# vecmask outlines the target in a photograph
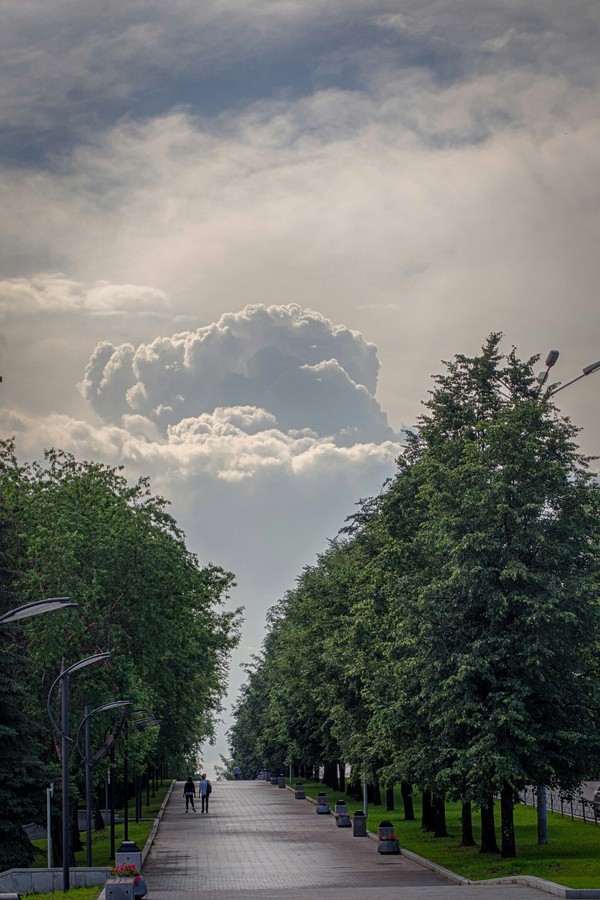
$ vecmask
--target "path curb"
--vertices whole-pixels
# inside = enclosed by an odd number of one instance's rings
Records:
[[[173,779],[162,803],[147,840],[142,851],[142,868],[145,863],[147,857],[150,852],[158,830],[165,808],[173,790],[176,782]],[[103,887],[96,900],[106,900],[105,887]]]
[[[513,884],[526,886],[567,900],[600,900],[600,888],[582,889],[570,888],[535,876],[523,875],[476,881],[468,879],[432,861],[404,848],[401,848],[401,855],[453,883],[468,886],[488,886]],[[367,837],[377,842],[377,835],[367,830]],[[312,798],[306,797],[307,801],[315,805],[316,801]],[[293,791],[292,786],[286,786],[288,790]]]

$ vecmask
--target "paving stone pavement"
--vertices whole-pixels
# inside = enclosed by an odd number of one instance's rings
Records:
[[[352,828],[338,829],[333,816],[316,815],[314,804],[294,798],[293,793],[262,781],[214,783],[208,814],[185,812],[182,783],[175,785],[165,809],[155,840],[144,867],[144,875],[149,891],[146,900],[161,900],[202,898],[206,900],[308,900],[315,897],[330,900],[497,900],[541,900],[546,895],[532,888],[513,885],[480,886],[456,885],[402,856],[385,856],[377,853],[375,843],[370,839],[353,837]]]

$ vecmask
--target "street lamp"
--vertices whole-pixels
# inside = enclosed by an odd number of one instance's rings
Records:
[[[543,845],[547,844],[548,839],[547,834],[547,792],[546,785],[537,785],[537,792],[538,843],[538,844]],[[597,362],[589,364],[582,369],[582,373],[569,381],[553,390],[548,389],[543,397],[549,398],[574,383],[600,369],[600,361]],[[537,379],[539,386],[539,391],[545,383],[548,377],[550,368],[554,366],[559,356],[559,350],[550,350],[545,360],[546,370],[538,374]]]
[[[548,378],[550,369],[554,366],[558,359],[559,355],[559,350],[550,350],[547,355],[545,362],[546,369],[538,374],[537,379],[539,386],[538,391],[544,385]]]
[[[70,834],[69,809],[69,738],[69,723],[68,719],[69,707],[69,675],[88,666],[105,660],[111,656],[110,651],[93,655],[64,668],[52,684],[48,693],[47,706],[48,715],[54,731],[61,737],[62,765],[62,830],[63,846],[62,850],[63,858],[63,891],[69,891]],[[52,694],[55,687],[62,680],[61,691],[61,726],[59,727],[52,714],[51,704]]]
[[[91,799],[92,795],[91,776],[90,740],[91,722],[91,716],[98,713],[131,705],[133,701],[125,700],[107,703],[91,711],[89,705],[85,705],[85,714],[78,728],[76,736],[76,745],[79,753],[85,764],[86,821],[86,863],[87,867],[92,867],[91,814]],[[82,752],[79,741],[80,734],[82,727],[85,727],[85,756]]]
[[[579,380],[593,373],[600,369],[600,360],[583,367],[582,374],[579,375],[552,391],[547,391],[547,396],[552,396]]]
[[[17,621],[44,613],[66,608],[74,608],[79,606],[68,597],[59,597],[57,598],[49,598],[43,599],[26,604],[9,611],[0,616],[0,625],[10,624]],[[48,867],[51,868],[51,856],[52,840],[50,831],[51,815],[51,797],[53,796],[54,784],[51,784],[50,788],[46,788],[47,814],[48,838]]]
[[[78,607],[77,603],[73,602],[67,597],[43,599],[29,603],[9,611],[0,617],[0,625],[7,624],[43,613],[65,608]]]
[[[125,740],[124,771],[123,775],[124,779],[124,840],[128,841],[129,821],[129,808],[128,799],[129,777],[129,719],[125,724]],[[146,715],[138,719],[130,721],[136,730],[142,730],[148,727],[160,725],[162,720],[150,715]],[[138,808],[138,793],[136,784],[135,789],[136,821],[139,821]],[[137,712],[142,712],[142,710],[138,710]]]

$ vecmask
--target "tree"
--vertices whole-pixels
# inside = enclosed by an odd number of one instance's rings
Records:
[[[12,577],[12,605],[46,596],[69,595],[78,602],[78,612],[62,617],[50,615],[22,628],[21,650],[30,662],[25,712],[48,735],[48,723],[45,714],[47,692],[62,666],[97,652],[111,650],[111,660],[92,671],[84,670],[71,680],[71,731],[74,735],[86,704],[93,708],[115,699],[130,699],[134,708],[161,720],[161,727],[139,733],[131,729],[129,748],[130,763],[140,772],[150,759],[171,761],[177,771],[189,765],[206,739],[212,737],[226,684],[230,651],[238,641],[240,610],[226,611],[222,608],[234,576],[215,565],[202,566],[187,548],[183,535],[160,497],[152,496],[147,478],[130,485],[120,470],[91,462],[82,462],[59,450],[48,451],[43,462],[19,467],[11,442],[0,445],[0,463],[5,495],[11,499],[10,538],[19,550]],[[98,759],[108,750],[119,728],[118,718],[107,736],[105,717],[92,717],[92,745]],[[76,753],[71,756],[74,799],[82,785],[81,768]],[[55,760],[56,742],[47,741],[45,756],[49,764]],[[116,743],[117,760],[122,751],[122,741]]]
[[[420,681],[419,708],[427,728],[421,745],[443,788],[488,808],[490,796],[498,790],[502,796],[502,855],[516,855],[512,817],[513,790],[527,783],[577,784],[589,771],[597,758],[590,721],[597,716],[597,678],[583,663],[598,640],[598,489],[574,443],[577,428],[557,414],[550,398],[540,396],[533,374],[535,359],[521,363],[514,350],[505,358],[497,350],[501,335],[491,335],[478,357],[457,356],[440,377],[402,466],[424,471],[419,503],[426,515],[418,540],[429,560],[428,577],[418,591],[418,619],[412,619]]]
[[[0,870],[16,867],[27,867],[33,861],[34,849],[22,826],[37,818],[43,806],[43,785],[46,779],[46,772],[40,760],[40,731],[26,713],[27,683],[27,664],[19,650],[20,627],[13,625],[0,626]],[[0,461],[0,615],[21,604],[15,586],[21,564],[21,545],[15,504],[18,469],[11,444],[6,449],[7,462]]]

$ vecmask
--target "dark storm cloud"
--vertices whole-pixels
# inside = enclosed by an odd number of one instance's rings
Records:
[[[321,0],[298,0],[292,3],[256,2],[140,2],[136,0],[52,0],[7,0],[2,10],[0,115],[2,122],[0,154],[23,164],[43,161],[55,165],[60,152],[118,121],[154,118],[182,105],[192,113],[209,119],[224,111],[240,110],[261,99],[292,99],[329,89],[371,92],[413,70],[424,70],[440,85],[517,67],[562,76],[589,86],[596,77],[596,58],[600,26],[596,0],[571,4],[538,0],[519,5],[507,0],[455,0],[450,4],[436,0],[406,0],[401,5],[391,0],[348,0],[324,4]]]

